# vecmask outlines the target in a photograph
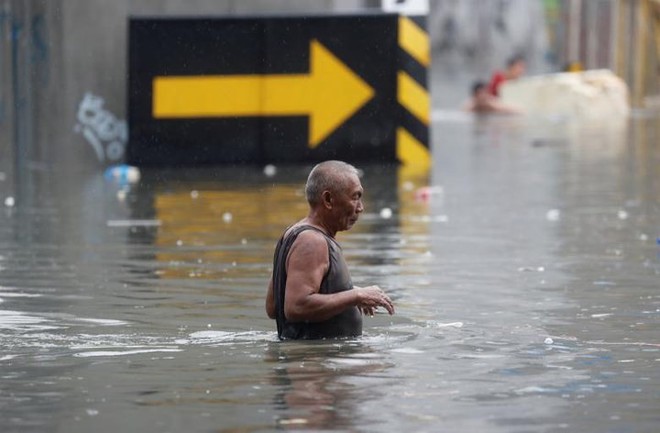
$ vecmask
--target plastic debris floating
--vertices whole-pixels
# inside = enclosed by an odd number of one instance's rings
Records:
[[[269,164],[264,167],[263,171],[266,176],[270,177],[274,176],[277,172],[277,169],[274,165],[270,164]]]
[[[547,211],[546,215],[546,219],[549,221],[558,221],[560,218],[561,214],[560,210],[556,209],[551,209]]]
[[[391,209],[387,207],[380,209],[380,217],[384,219],[389,219],[392,217],[393,213]]]
[[[415,192],[415,196],[416,200],[422,201],[426,201],[430,200],[434,196],[438,196],[443,195],[444,191],[443,187],[439,186],[426,186],[420,188]]]
[[[106,169],[104,176],[107,180],[111,180],[116,182],[122,185],[135,183],[139,181],[141,176],[140,170],[136,167],[124,164],[118,165],[112,166]]]

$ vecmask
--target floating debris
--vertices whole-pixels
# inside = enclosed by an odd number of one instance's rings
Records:
[[[270,164],[269,164],[264,167],[263,172],[267,177],[271,177],[275,175],[277,173],[277,169],[274,165]]]
[[[540,267],[519,267],[518,270],[520,272],[544,272],[545,270],[546,269],[542,266],[538,266]]]
[[[124,164],[112,166],[106,169],[104,176],[107,180],[111,180],[121,184],[137,183],[141,178],[141,174],[139,168],[131,166]]]
[[[440,186],[427,186],[418,189],[415,193],[415,199],[422,201],[427,201],[433,196],[438,196],[444,194],[444,189]]]
[[[402,186],[403,190],[408,191],[412,191],[415,187],[414,183],[411,181],[407,181],[402,184]]]
[[[389,219],[392,217],[393,213],[391,209],[387,207],[384,208],[380,210],[380,217],[384,219]]]
[[[282,419],[278,420],[278,424],[283,425],[303,425],[308,423],[307,419],[301,418],[292,418],[290,419]]]
[[[561,213],[560,210],[556,209],[551,209],[547,211],[546,215],[546,219],[549,221],[558,221],[560,218]]]

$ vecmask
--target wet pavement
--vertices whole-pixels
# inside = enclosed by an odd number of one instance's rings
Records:
[[[660,124],[658,117],[633,117],[628,124],[574,125],[562,120],[507,117],[475,118],[454,111],[433,113],[434,169],[429,173],[390,167],[362,165],[367,210],[353,230],[339,235],[356,284],[379,284],[395,299],[397,315],[365,318],[365,336],[351,341],[277,342],[274,323],[265,316],[263,305],[274,245],[283,228],[307,212],[301,189],[309,167],[278,167],[274,176],[257,166],[194,170],[144,170],[140,183],[126,188],[96,172],[65,171],[41,166],[26,166],[16,181],[15,203],[0,210],[0,431],[111,432],[207,432],[326,431],[653,432],[660,422],[660,244]]]

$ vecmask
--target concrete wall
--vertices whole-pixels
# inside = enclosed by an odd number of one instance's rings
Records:
[[[516,0],[434,0],[432,4],[429,25],[433,43],[434,54],[443,56],[449,61],[455,62],[485,75],[497,68],[502,68],[507,58],[513,55],[523,54],[526,58],[531,71],[546,69],[546,59],[549,49],[544,9],[542,1]]]

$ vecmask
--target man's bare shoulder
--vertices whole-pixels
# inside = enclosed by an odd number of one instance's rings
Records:
[[[306,249],[327,249],[327,242],[324,235],[317,230],[313,229],[308,229],[299,233],[296,239],[293,244],[293,247],[301,248]]]
[[[295,266],[303,265],[303,267],[314,267],[316,264],[324,266],[328,266],[329,258],[328,244],[324,236],[316,230],[308,229],[299,234],[293,243],[289,254],[287,258],[287,267],[292,259],[297,265]]]

